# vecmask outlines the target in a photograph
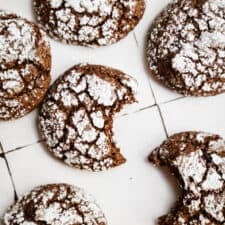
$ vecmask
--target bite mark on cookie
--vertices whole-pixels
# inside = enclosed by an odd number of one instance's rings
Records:
[[[163,142],[161,146],[155,149],[150,155],[149,160],[157,166],[166,166],[170,171],[180,182],[182,190],[182,194],[180,198],[169,214],[160,218],[158,222],[159,225],[200,225],[209,225],[222,225],[225,221],[225,178],[224,174],[225,168],[225,142],[220,136],[202,132],[184,132],[173,135],[167,140]]]
[[[135,102],[135,95],[137,87],[137,83],[134,79],[120,71],[110,68],[97,65],[81,64],[72,68],[57,80],[48,93],[42,105],[39,116],[40,129],[42,136],[45,140],[48,148],[56,157],[62,160],[67,164],[77,168],[98,171],[117,166],[125,162],[125,158],[121,155],[114,139],[113,128],[113,123],[114,115],[122,109],[126,105]]]

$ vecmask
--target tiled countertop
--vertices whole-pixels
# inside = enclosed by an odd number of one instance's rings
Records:
[[[19,120],[8,122],[0,122],[0,140],[5,154],[0,153],[0,219],[8,206],[13,203],[16,195],[21,195],[38,185],[56,182],[67,182],[84,188],[90,193],[94,195],[107,217],[110,225],[126,224],[131,225],[154,225],[157,218],[168,211],[176,199],[177,190],[172,179],[148,163],[147,157],[151,150],[162,142],[167,136],[179,131],[192,130],[201,130],[220,134],[225,137],[225,94],[214,97],[202,98],[185,98],[161,86],[152,79],[145,68],[144,51],[144,46],[147,30],[155,16],[170,0],[146,0],[147,7],[144,18],[134,32],[130,33],[128,37],[113,46],[94,49],[65,45],[51,40],[53,60],[52,77],[53,81],[66,70],[75,64],[82,62],[96,63],[106,65],[120,69],[136,78],[139,83],[138,103],[125,109],[115,119],[114,128],[117,141],[128,161],[125,165],[105,172],[97,173],[91,173],[70,168],[50,156],[41,142],[37,129],[37,110]],[[33,21],[31,0],[0,0],[0,8],[7,9]]]

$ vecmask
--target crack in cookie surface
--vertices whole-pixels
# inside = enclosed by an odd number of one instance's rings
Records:
[[[165,166],[169,168],[171,173],[179,180],[182,190],[182,195],[174,207],[169,214],[160,218],[158,224],[167,225],[221,225],[225,223],[225,141],[220,136],[202,132],[185,132],[173,135],[167,140],[163,142],[161,146],[155,149],[151,154],[149,158],[151,162],[159,166]]]
[[[113,126],[113,120],[115,113],[120,111],[124,105],[135,102],[135,95],[137,83],[134,79],[118,70],[98,65],[80,64],[67,71],[55,82],[46,97],[42,105],[39,116],[40,131],[47,144],[48,149],[58,158],[62,160],[67,164],[77,168],[98,171],[117,166],[125,162],[125,158],[120,154],[119,149],[114,141]]]
[[[113,44],[126,36],[138,23],[144,14],[145,6],[144,0],[71,0],[34,0],[34,9],[37,19],[42,25],[49,35],[56,39],[72,44],[91,46],[101,46]]]
[[[23,116],[35,108],[42,99],[48,88],[50,81],[50,74],[51,60],[50,47],[44,33],[34,24],[13,14],[7,13],[1,10],[0,11],[0,89],[0,119],[3,120],[15,119]]]
[[[225,68],[224,64],[225,58],[225,21],[224,17],[225,9],[225,0],[205,0],[201,1],[187,0],[175,0],[166,7],[163,11],[156,19],[150,29],[147,46],[147,59],[150,70],[154,76],[166,86],[177,91],[182,94],[187,95],[202,96],[215,95],[225,91]]]
[[[70,185],[66,184],[49,184],[51,185],[40,186],[36,188],[21,198],[13,205],[8,209],[4,216],[5,225],[73,225],[107,225],[107,222],[103,212],[97,204],[92,196],[86,193],[82,189],[75,186]]]

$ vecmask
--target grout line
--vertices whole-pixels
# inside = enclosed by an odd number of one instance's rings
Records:
[[[148,83],[154,100],[154,104],[150,107],[148,107],[141,110],[143,110],[153,107],[157,107],[157,110],[159,114],[162,124],[165,134],[167,138],[169,137],[168,132],[166,126],[165,120],[162,113],[161,109],[159,105],[161,103],[158,103],[154,92],[150,78],[148,78]],[[133,35],[136,42],[136,44],[139,51],[140,49],[140,48],[137,38],[136,34],[133,30]],[[174,99],[167,102],[165,104],[173,101],[173,100],[175,101],[181,99],[179,98],[184,98],[182,97],[184,96],[180,97],[174,100]],[[140,109],[139,111],[141,111]]]
[[[138,113],[142,111],[156,107],[156,104],[152,104],[154,105],[150,105],[137,110],[129,113],[126,113],[122,114],[116,118],[120,118],[126,116],[127,116]]]
[[[149,88],[150,86],[151,92],[156,106],[157,105],[158,105],[156,97],[150,80],[148,77]]]
[[[157,110],[159,114],[162,124],[164,131],[165,134],[167,138],[169,137],[165,122],[161,109],[158,103],[157,102],[155,94],[150,81],[149,79],[149,85],[154,99],[156,107],[157,107]]]
[[[18,147],[14,149],[9,150],[6,152],[4,153],[6,154],[18,151],[25,148],[29,147],[33,145],[35,145],[39,143],[42,143],[44,141],[42,140],[37,140],[37,141],[30,144],[29,144],[22,146]]]
[[[170,103],[175,102],[182,99],[187,98],[184,96],[183,96],[173,99],[163,102],[157,103],[144,107],[132,112],[128,113],[120,114],[122,115],[118,116],[118,118],[130,115],[135,114],[142,111],[150,109],[154,107],[157,107],[159,105],[165,105]],[[151,91],[154,99],[154,102],[156,102],[156,98],[154,93],[152,89]],[[150,87],[151,89],[151,85],[150,83]]]
[[[16,190],[15,182],[14,182],[12,174],[8,161],[4,152],[3,146],[2,145],[0,141],[0,149],[3,153],[3,158],[6,164],[7,169],[10,177],[11,182],[14,192],[14,199],[15,201],[19,198],[18,197]]]
[[[169,136],[166,125],[165,120],[162,113],[160,106],[157,104],[157,108],[162,122],[163,128],[167,138],[169,138]]]
[[[149,84],[152,94],[153,97],[155,102],[155,106],[157,107],[157,110],[159,114],[162,124],[164,132],[167,138],[169,137],[166,125],[165,120],[162,113],[161,109],[159,105],[159,103],[157,103],[157,101],[152,85],[150,79],[148,80]],[[171,100],[167,102],[161,104],[166,104],[173,101],[173,100],[175,101],[181,98],[180,96],[179,98]]]
[[[139,47],[139,41],[138,43],[137,37],[135,31],[133,31],[133,36],[135,40],[135,42],[139,50],[140,45]]]
[[[182,96],[177,98],[166,101],[165,102],[157,103],[156,97],[151,84],[150,80],[149,79],[149,84],[153,98],[155,103],[152,105],[147,106],[137,110],[129,113],[125,113],[119,116],[118,117],[118,118],[131,115],[134,114],[156,107],[159,113],[161,121],[162,121],[163,128],[166,135],[168,138],[168,134],[167,129],[165,123],[165,121],[163,117],[162,112],[159,105],[164,105],[186,98],[186,96]],[[42,143],[45,141],[41,139],[35,142],[22,146],[9,150],[5,152],[4,153],[3,148],[0,142],[0,148],[2,149],[2,153],[0,153],[0,157],[4,159],[5,159],[5,155],[10,153],[15,152],[28,147],[32,146],[36,144]]]
[[[174,99],[169,100],[164,102],[158,103],[161,104],[163,104],[161,105],[166,104],[178,101],[182,99],[185,99],[187,97],[185,96],[182,96],[178,97]]]
[[[147,110],[156,107],[159,113],[161,121],[162,121],[163,128],[168,139],[168,137],[169,137],[165,122],[164,118],[163,117],[162,112],[159,105],[164,105],[181,100],[182,99],[186,98],[186,96],[182,96],[177,98],[166,101],[165,102],[157,103],[156,97],[155,95],[151,84],[149,80],[149,84],[151,91],[155,104],[144,107],[135,111],[129,113],[125,113],[117,117],[120,118],[126,116],[127,116],[141,112],[145,110]],[[2,147],[1,147],[2,151],[2,153],[0,153],[0,158],[4,158],[5,155],[10,153],[15,152],[20,150],[31,146],[37,144],[42,143],[45,141],[41,139],[35,142],[9,150],[6,152],[4,152]],[[1,146],[1,142],[0,145]]]
[[[10,176],[12,187],[13,185],[14,195],[14,200],[17,201],[18,199],[18,195],[16,189],[15,183],[13,179],[12,173],[7,159],[8,158],[4,157],[5,162]]]

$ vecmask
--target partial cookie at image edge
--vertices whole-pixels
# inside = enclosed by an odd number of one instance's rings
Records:
[[[14,225],[31,224],[37,224],[45,222],[47,224],[63,224],[65,223],[69,225],[77,224],[78,225],[88,224],[93,225],[107,225],[107,221],[104,214],[100,208],[97,204],[95,200],[91,195],[86,193],[83,189],[67,184],[50,184],[37,187],[22,197],[14,204],[7,210],[4,216],[4,221],[5,225]]]
[[[25,115],[35,109],[42,100],[50,84],[51,78],[50,74],[51,66],[51,58],[50,45],[44,32],[33,23],[23,18],[12,13],[0,10],[0,47],[1,45],[0,57],[0,120],[8,120],[17,119]]]
[[[33,6],[36,19],[47,33],[53,38],[59,41],[75,45],[79,45],[92,47],[105,46],[113,44],[126,37],[137,25],[143,16],[145,9],[145,0],[134,0],[126,1],[128,0],[111,1],[107,0],[99,1],[86,1],[78,0],[80,1],[62,0],[58,1],[48,0],[33,0]]]
[[[224,208],[225,204],[225,168],[225,142],[223,138],[218,135],[202,132],[189,131],[172,135],[151,153],[149,157],[150,162],[159,167],[166,167],[170,172],[179,182],[182,193],[177,202],[168,214],[159,218],[158,223],[160,225],[168,225],[180,223],[184,225],[193,224],[204,224],[219,225],[225,222]]]
[[[147,65],[152,76],[163,85],[186,96],[208,96],[220,94],[225,91],[225,67],[223,66],[225,58],[224,26],[225,22],[223,17],[224,3],[213,0],[210,0],[194,3],[190,0],[177,0],[168,4],[155,19],[150,27],[146,43],[146,51]],[[209,21],[209,27],[207,24]]]

